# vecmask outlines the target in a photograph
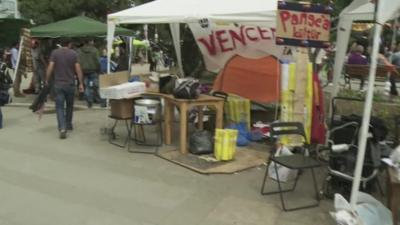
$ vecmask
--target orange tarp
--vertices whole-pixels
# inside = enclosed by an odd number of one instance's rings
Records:
[[[214,82],[213,90],[218,91],[222,91],[228,93],[232,93],[257,102],[263,103],[274,102],[278,102],[280,98],[280,63],[275,57],[271,56],[255,59],[246,58],[236,55],[229,60],[222,71],[219,74]]]

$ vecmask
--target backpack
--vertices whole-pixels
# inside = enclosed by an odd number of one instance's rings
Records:
[[[80,49],[78,55],[78,60],[81,67],[83,73],[85,73],[98,72],[100,68],[100,63],[98,57],[97,59],[97,54],[95,48],[93,47],[94,50],[93,51],[91,46],[89,51],[87,48],[83,49]]]
[[[8,89],[12,87],[13,81],[10,74],[12,70],[8,67],[6,63],[1,63],[0,66],[0,90],[3,91],[8,91]]]
[[[200,84],[198,80],[196,79],[187,78],[185,79],[180,79],[176,80],[176,84],[174,89],[173,94],[175,98],[186,99],[197,99],[199,95],[199,86]]]

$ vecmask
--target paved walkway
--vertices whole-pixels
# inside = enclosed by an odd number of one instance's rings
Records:
[[[331,201],[324,200],[319,208],[287,213],[281,211],[278,196],[261,196],[259,192],[265,167],[257,168],[232,175],[200,175],[151,155],[133,154],[109,144],[99,131],[106,123],[107,110],[80,110],[75,112],[75,129],[66,140],[58,139],[55,114],[45,114],[41,120],[24,107],[8,107],[3,108],[5,120],[4,127],[0,132],[0,225],[107,225],[112,224],[125,225],[248,225],[324,225],[333,224],[328,213],[332,206]],[[304,202],[311,195],[309,174],[304,174],[298,193],[290,197],[297,200],[293,204]]]
[[[24,98],[16,98],[11,106],[3,107],[4,119],[4,128],[0,132],[0,225],[128,225],[282,225],[325,225],[334,224],[328,213],[332,206],[332,202],[327,200],[320,202],[322,207],[287,213],[282,212],[278,196],[261,196],[259,192],[265,167],[256,168],[232,175],[200,175],[154,156],[128,153],[126,150],[110,145],[99,130],[108,124],[106,109],[87,109],[84,101],[78,101],[74,119],[74,130],[65,141],[57,138],[55,113],[44,114],[41,120],[27,108],[35,97],[31,95]],[[288,197],[296,200],[291,204],[300,204],[310,198],[312,194],[310,174],[305,173],[301,181],[298,192]],[[27,88],[30,78],[23,81],[22,88]],[[145,67],[137,66],[139,72],[146,71]],[[320,184],[323,179],[323,172],[319,176]],[[51,102],[46,106],[53,107]]]

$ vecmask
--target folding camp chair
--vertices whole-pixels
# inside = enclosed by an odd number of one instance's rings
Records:
[[[261,192],[262,195],[266,195],[279,193],[281,201],[282,206],[284,211],[291,211],[295,210],[308,208],[315,207],[319,205],[319,196],[317,184],[315,174],[313,169],[322,166],[318,161],[306,155],[306,137],[303,125],[298,122],[278,122],[276,123],[272,123],[270,127],[271,128],[270,133],[272,138],[278,138],[283,135],[298,135],[303,137],[303,146],[298,146],[301,150],[302,154],[296,153],[292,155],[275,156],[275,149],[271,154],[271,156],[267,166],[262,185]],[[301,170],[310,169],[312,174],[313,186],[315,191],[316,203],[311,204],[297,207],[287,208],[284,200],[283,193],[288,192],[294,191],[296,187],[300,175],[301,174],[297,173],[292,188],[285,190],[282,189],[282,187],[278,172],[278,165],[279,165],[295,170]],[[265,192],[265,185],[268,174],[269,165],[273,162],[274,164],[278,187],[278,191]]]

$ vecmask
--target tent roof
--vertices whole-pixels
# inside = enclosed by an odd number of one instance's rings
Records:
[[[277,5],[277,0],[204,0],[200,1],[196,0],[157,0],[145,4],[108,15],[108,20],[117,23],[115,24],[128,23],[183,23],[196,22],[200,19],[206,18],[211,19],[238,22],[261,22],[275,21]]]
[[[355,0],[341,12],[340,17],[346,20],[350,20],[354,21],[359,20],[373,20],[374,16],[374,11],[375,5],[369,0]],[[377,18],[377,22],[384,23],[394,18],[399,15],[400,11],[400,1],[385,0],[381,0],[381,8],[378,13]]]
[[[35,27],[31,29],[31,36],[34,37],[50,38],[67,37],[88,37],[107,36],[107,26],[106,24],[90,18],[83,16],[78,16],[64,20],[63,20],[48,24]],[[122,28],[117,27],[115,31],[116,35],[132,35],[134,32],[128,29]]]

